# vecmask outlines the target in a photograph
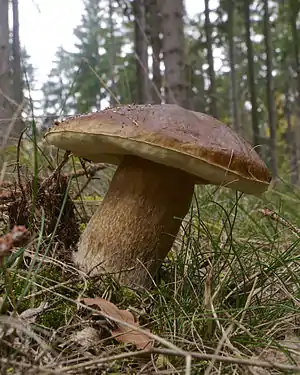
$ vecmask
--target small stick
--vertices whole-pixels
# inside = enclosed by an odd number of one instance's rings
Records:
[[[259,209],[259,213],[260,211],[264,216],[268,216],[269,217],[273,220],[278,222],[292,231],[292,232],[300,237],[300,228],[297,227],[284,218],[280,216],[274,211],[270,209],[266,208],[262,209]]]
[[[43,190],[49,183],[51,181],[59,174],[61,170],[68,160],[69,158],[70,152],[68,151],[66,151],[64,155],[63,159],[61,162],[54,170],[51,174],[51,175],[44,179],[40,186],[40,189]]]
[[[255,367],[267,368],[272,369],[272,368],[285,371],[291,370],[292,371],[299,371],[300,367],[271,361],[267,361],[252,359],[240,358],[236,358],[229,356],[218,355],[202,353],[182,351],[179,352],[175,350],[163,348],[155,348],[148,350],[144,350],[132,352],[127,352],[111,356],[98,358],[91,360],[85,361],[75,365],[66,366],[59,369],[64,374],[69,371],[72,371],[84,368],[92,367],[109,362],[122,359],[133,357],[146,355],[153,354],[160,354],[172,356],[189,357],[187,361],[187,367],[189,370],[189,362],[191,358],[195,358],[201,360],[205,360],[209,361],[214,360],[220,362],[235,364],[246,366]]]
[[[91,166],[88,170],[82,171],[78,171],[74,176],[78,177],[87,173],[88,174],[86,182],[84,184],[79,191],[78,191],[73,199],[75,200],[78,199],[78,198],[86,188],[95,175],[97,171],[102,170],[106,168],[106,165],[102,164],[97,164],[99,165]],[[79,173],[84,172],[81,174]]]

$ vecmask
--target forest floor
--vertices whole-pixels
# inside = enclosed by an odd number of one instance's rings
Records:
[[[49,148],[41,141],[33,148],[25,140],[17,150],[11,148],[11,157],[0,155],[2,163],[0,205],[0,374],[235,374],[261,374],[300,373],[300,272],[299,231],[300,223],[300,191],[281,182],[261,197],[248,196],[211,186],[197,188],[192,206],[173,248],[151,288],[138,290],[127,288],[118,284],[108,276],[92,277],[78,270],[72,263],[71,255],[81,232],[104,195],[113,172],[111,167],[104,165],[90,165]]]

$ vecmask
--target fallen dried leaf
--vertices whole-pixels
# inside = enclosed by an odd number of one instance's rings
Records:
[[[25,226],[14,226],[10,233],[7,234],[0,237],[0,266],[2,266],[4,257],[10,254],[13,247],[15,246],[19,246],[25,243],[29,236],[29,234]]]
[[[120,323],[115,323],[119,328],[112,330],[112,335],[113,333],[115,339],[119,342],[134,344],[138,350],[151,349],[153,345],[153,340],[145,333],[151,331],[148,329],[144,329],[144,333],[135,330],[125,326]],[[119,309],[116,305],[104,299],[99,297],[95,298],[84,298],[81,300],[85,305],[90,306],[96,306],[107,315],[111,317],[136,326],[139,326],[139,323],[135,321],[134,315],[130,311],[126,310]]]

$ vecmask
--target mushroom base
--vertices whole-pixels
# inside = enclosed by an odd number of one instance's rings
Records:
[[[182,221],[189,209],[194,189],[194,177],[180,170],[162,165],[133,156],[125,156],[115,173],[107,193],[101,205],[91,219],[80,239],[77,250],[74,254],[74,261],[82,269],[92,275],[111,274],[122,283],[128,286],[147,286],[170,250],[178,232]]]

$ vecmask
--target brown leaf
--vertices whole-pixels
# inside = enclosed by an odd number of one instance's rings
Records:
[[[119,319],[124,321],[128,323],[134,324],[135,320],[133,314],[131,313],[127,310],[121,310],[115,305],[109,301],[106,300],[99,297],[95,298],[84,298],[82,299],[83,303],[87,305],[88,306],[96,306],[100,308],[104,313],[111,316],[111,317]]]
[[[140,332],[125,326],[120,323],[116,323],[118,328],[112,331],[112,333],[115,337],[114,338],[119,342],[134,344],[136,348],[141,350],[146,349],[151,349],[153,345],[153,340],[145,333]],[[96,306],[107,315],[111,317],[125,322],[139,327],[139,323],[135,321],[134,315],[130,311],[126,310],[119,309],[116,305],[104,299],[99,297],[95,298],[83,298],[81,301],[88,306]],[[144,329],[144,332],[151,332],[147,329]]]
[[[153,346],[153,340],[149,338],[149,336],[144,333],[139,332],[123,326],[121,326],[117,329],[112,331],[113,335],[117,335],[114,337],[118,342],[129,343],[134,344],[138,350],[151,349]],[[150,330],[148,329],[144,329],[145,332],[150,332]]]
[[[11,253],[11,249],[12,250],[14,246],[19,246],[25,243],[29,236],[29,234],[27,230],[24,226],[14,226],[10,233],[7,234],[0,237],[0,266],[4,265],[3,264],[3,258]]]

